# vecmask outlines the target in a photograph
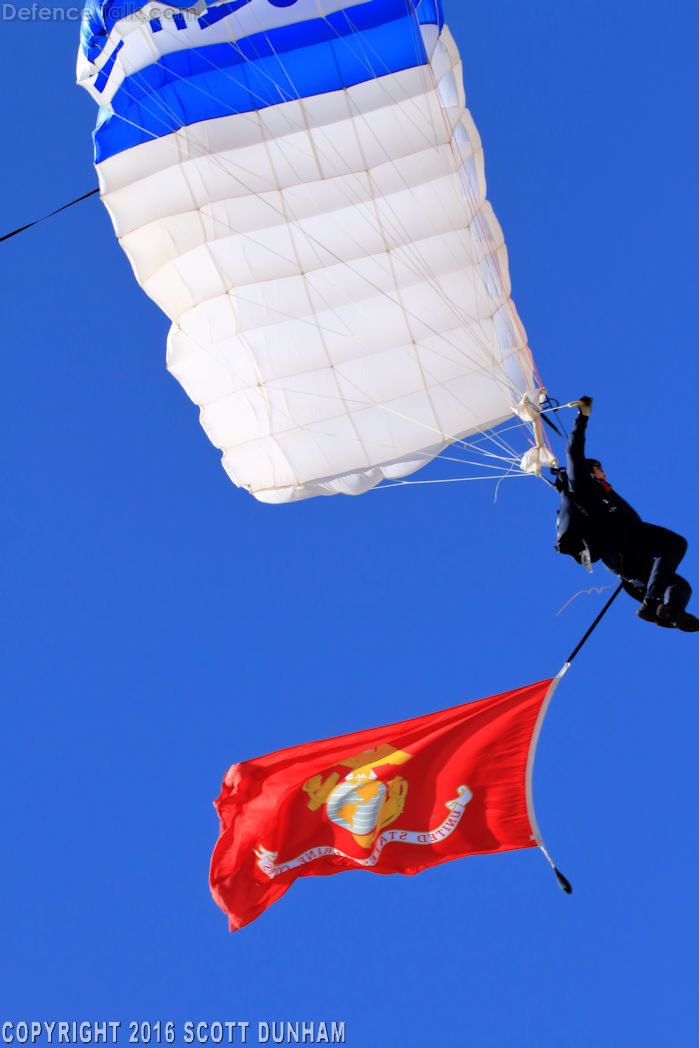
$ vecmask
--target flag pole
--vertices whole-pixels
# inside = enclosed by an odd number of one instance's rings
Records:
[[[567,894],[572,894],[572,886],[565,876],[558,869],[545,846],[537,823],[534,809],[532,784],[535,753],[544,719],[554,693],[561,679],[569,667],[569,662],[566,663],[556,677],[552,680],[547,693],[541,706],[530,744],[526,776],[526,797],[529,821],[532,832],[532,838],[544,855],[552,868],[561,889]]]
[[[623,588],[623,583],[621,583],[595,619],[587,631],[567,659],[563,669],[559,675],[559,678],[565,672],[607,612]]]
[[[572,662],[607,612],[623,588],[623,584],[620,584],[567,659],[563,667],[552,681],[541,707],[532,738],[527,766],[526,787],[527,806],[533,839],[548,861],[562,890],[567,894],[572,894],[572,886],[568,880],[557,867],[545,846],[535,816],[533,801],[532,779],[535,753],[544,719],[554,693],[560,681],[569,668]]]

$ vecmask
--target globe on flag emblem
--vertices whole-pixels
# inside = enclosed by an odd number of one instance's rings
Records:
[[[368,778],[355,784],[353,775],[349,775],[332,793],[327,804],[327,813],[332,822],[348,830],[356,837],[362,837],[372,834],[377,826],[379,814],[387,793],[386,785],[378,780],[373,771]]]
[[[322,776],[315,776],[302,787],[310,795],[309,808],[316,811],[324,801],[326,814],[332,823],[350,832],[361,847],[370,849],[379,831],[396,819],[403,811],[409,785],[403,777],[395,775],[386,782],[379,778],[378,769],[381,774],[392,773],[395,766],[403,764],[411,759],[411,755],[387,745],[347,758],[340,762],[351,769],[341,781],[336,771],[324,780]]]

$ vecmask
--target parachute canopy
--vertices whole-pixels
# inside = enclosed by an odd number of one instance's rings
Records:
[[[481,142],[465,103],[460,57],[437,0],[240,0],[160,5],[129,0],[87,0],[77,76],[101,106],[94,146],[102,196],[139,283],[172,321],[167,350],[168,367],[199,407],[201,422],[232,480],[267,503],[337,492],[356,493],[416,470],[451,443],[510,418],[523,397],[535,403],[538,384],[524,331],[511,299],[504,237],[486,198]]]

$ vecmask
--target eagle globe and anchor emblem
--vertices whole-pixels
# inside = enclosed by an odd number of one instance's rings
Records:
[[[375,750],[365,752],[338,762],[338,764],[352,769],[340,781],[340,773],[335,771],[324,780],[322,774],[314,776],[302,787],[310,796],[308,806],[313,812],[325,804],[326,813],[331,822],[351,832],[357,844],[366,849],[371,848],[377,833],[397,819],[404,809],[408,788],[408,782],[399,774],[385,783],[378,777],[375,768],[387,765],[398,766],[410,761],[411,755],[385,744]]]
[[[356,843],[371,854],[360,860],[328,845],[312,848],[290,861],[279,863],[277,854],[262,847],[255,849],[258,865],[267,876],[273,877],[326,855],[338,855],[365,867],[376,865],[384,846],[394,840],[393,835],[382,837],[382,831],[393,823],[404,811],[408,790],[408,781],[399,773],[385,781],[376,770],[402,766],[411,760],[412,755],[386,743],[378,747],[336,762],[335,766],[350,768],[343,778],[338,770],[317,773],[301,787],[308,796],[307,808],[315,813],[324,807],[328,819],[337,826],[351,833]],[[400,830],[400,842],[425,845],[433,844],[449,836],[460,822],[465,807],[473,795],[466,785],[460,785],[457,790],[458,796],[445,802],[448,814],[440,826],[432,830],[416,831]]]

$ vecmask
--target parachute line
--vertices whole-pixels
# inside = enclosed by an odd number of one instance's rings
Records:
[[[100,189],[98,187],[76,199],[60,207],[46,215],[12,231],[0,237],[0,242],[5,241],[33,227],[87,199],[99,193]]]
[[[475,341],[482,345],[484,349],[490,350],[490,344],[483,338],[470,317],[451,299],[444,294],[443,290],[435,279],[434,274],[425,264],[420,258],[419,253],[414,245],[410,243],[406,228],[397,219],[397,226],[402,235],[403,242],[402,249],[408,253],[412,252],[415,256],[417,263],[415,271],[417,275],[422,276],[439,295],[445,303],[451,310],[461,326],[467,327],[473,336]],[[407,309],[402,301],[393,298],[372,282],[368,281],[372,289],[388,298],[403,309],[406,315],[417,322],[421,322],[421,318],[413,314]],[[231,75],[227,70],[223,70],[209,59],[201,49],[191,48],[192,53],[198,54],[210,65],[215,69],[225,73],[226,77],[239,86],[241,82]],[[368,127],[368,122],[364,114],[355,111],[355,117],[361,120],[376,142],[380,144],[386,158],[387,162],[392,162],[393,159],[385,149],[373,130]],[[216,101],[220,103],[222,107],[228,109],[231,114],[238,116],[240,115],[222,99],[201,88],[190,80],[189,83],[195,90],[207,96],[216,98]],[[173,134],[181,134],[186,142],[190,142],[204,150],[202,143],[197,142],[191,132],[191,128],[181,127],[173,129]],[[368,68],[372,75],[381,85],[383,91],[389,100],[395,103],[395,98],[388,89],[384,79],[380,73],[370,65]],[[483,365],[473,358],[465,354],[462,347],[452,343],[441,332],[443,338],[467,360],[475,365],[479,370],[483,370]],[[325,253],[329,253],[336,258],[338,262],[345,262],[332,252],[328,250],[327,246],[305,231],[304,235],[309,242],[313,242]],[[176,124],[179,120],[178,114],[167,106],[161,99],[154,99],[160,107]],[[249,233],[242,234],[234,228],[218,219],[213,219],[236,235],[244,237],[259,246],[259,242],[254,239]],[[505,383],[498,377],[491,374],[491,378],[493,378],[501,384],[513,395],[518,392],[517,388],[511,380]],[[437,91],[437,86],[429,64],[425,68],[425,78],[429,77],[432,88],[436,95]],[[473,211],[475,212],[474,222],[482,218],[477,208],[477,202],[469,193],[469,202]],[[482,240],[485,244],[489,238],[489,231],[482,222],[478,227],[480,231]],[[262,195],[255,192],[236,173],[236,177],[248,192],[260,199]],[[233,166],[227,157],[224,161],[219,157],[211,157],[210,159],[221,167],[225,164],[227,166]],[[281,91],[283,85],[273,79],[265,71],[265,76]],[[144,79],[137,74],[133,74],[133,78],[135,82],[143,81],[144,90],[148,87]],[[144,110],[152,115],[157,116],[158,115],[141,100],[141,104]],[[354,200],[348,195],[348,202],[356,204],[365,204],[369,202]],[[506,286],[499,268],[499,264],[495,262],[498,266],[499,281],[503,287]],[[242,54],[242,51],[235,41],[230,41],[237,52]],[[303,104],[303,100],[298,95],[296,100],[300,101],[302,112],[306,112]],[[186,80],[187,78],[178,74],[173,74],[177,79]],[[402,175],[400,177],[404,184],[406,189],[410,188]],[[285,217],[281,209],[276,208],[281,218]],[[428,145],[433,146],[435,143],[425,138]],[[303,181],[295,170],[300,185]],[[332,217],[326,213],[326,219],[330,218],[331,221],[335,221]],[[419,24],[415,16],[415,24],[419,31]],[[451,135],[445,120],[445,124],[450,139]],[[365,274],[358,273],[359,276],[366,280]],[[367,171],[370,182],[372,177],[371,172]],[[291,130],[296,130],[287,119]],[[465,186],[465,181],[461,180],[462,190]],[[454,152],[453,143],[450,148],[453,154]],[[317,150],[317,145],[314,141],[314,150]],[[523,337],[524,346],[526,346],[526,338]],[[458,158],[454,157],[457,164],[458,170]],[[265,244],[265,246],[269,251],[269,245]],[[198,154],[192,154],[192,159]],[[434,334],[440,334],[432,329]],[[124,93],[129,93],[127,88]],[[119,120],[123,118],[119,114]],[[281,254],[279,258],[285,258]],[[269,201],[271,207],[275,208]],[[170,35],[174,36],[171,30]],[[278,58],[279,53],[275,52]],[[347,303],[350,304],[349,298]],[[247,118],[248,114],[244,114]]]
[[[375,407],[405,420],[421,426],[439,437],[440,441],[450,445],[461,443],[462,438],[447,434],[443,431],[396,410],[387,405],[371,399],[360,401],[351,401],[347,402],[364,407],[368,406]],[[515,463],[519,461],[519,456],[505,441],[500,438],[497,430],[489,430],[486,437],[508,454],[502,459],[510,463]],[[294,390],[287,387],[275,387],[265,382],[265,389],[277,389],[278,392],[323,399],[334,399],[328,394],[323,394],[301,390]],[[501,458],[492,452],[476,448],[474,444],[462,443],[463,447],[470,450],[477,450],[486,457]],[[385,445],[388,450],[396,450],[395,446]],[[426,456],[426,461],[430,461],[433,456]],[[355,385],[351,380],[344,378],[351,384]],[[357,386],[355,387],[364,395],[362,390]],[[466,404],[461,405],[466,409]]]
[[[501,480],[516,477],[520,477],[525,478],[534,476],[531,474],[527,474],[521,473],[503,473],[500,478],[491,476],[479,477],[467,477],[439,478],[423,480],[415,480],[403,479],[395,481],[384,481],[370,490],[377,491],[388,490],[389,488],[400,487],[408,485],[430,485],[471,482]]]
[[[375,292],[400,307],[408,318],[422,325],[445,342],[478,371],[488,375],[493,380],[513,395],[520,392],[511,380],[504,380],[481,362],[464,351],[463,347],[450,339],[447,333],[437,331],[417,315],[411,312],[402,301],[394,297],[361,272],[350,262],[344,260],[324,243],[305,230],[304,235],[307,243],[334,258],[339,264],[347,267]],[[447,297],[434,278],[434,274],[422,263],[422,272],[417,271],[416,275],[423,276],[450,309],[461,327],[465,327],[470,331],[476,341],[486,350],[490,350],[490,345],[481,335],[471,318],[451,299]],[[263,243],[248,232],[243,233],[220,218],[207,213],[202,209],[208,220],[227,229],[236,236],[241,237],[256,246],[263,247],[284,261],[288,260],[286,256],[271,248],[268,243]],[[232,172],[241,186],[258,199],[263,199],[263,194],[255,192],[239,175],[240,165],[234,165],[228,158],[208,157],[209,161],[227,174]],[[194,145],[204,149],[203,144],[196,141],[189,128],[182,127],[172,133],[182,137],[184,146]],[[280,219],[289,221],[282,208],[267,200],[266,202],[278,215]],[[407,237],[405,237],[400,249],[406,253],[417,252],[416,246],[407,242]],[[347,304],[362,310],[361,302],[354,302],[347,296]],[[191,152],[187,159],[200,159],[206,154]],[[447,355],[436,350],[431,351],[446,361],[450,359]],[[331,277],[334,286],[342,295],[347,295]],[[357,202],[347,197],[350,203],[366,205],[366,201]],[[319,295],[330,312],[332,308],[328,302]],[[140,129],[140,125],[128,120],[131,125]],[[317,322],[309,320],[311,324],[321,329]],[[143,109],[152,113],[145,104],[141,103]],[[335,220],[326,213],[326,219]],[[401,226],[401,232],[406,233],[405,229]],[[299,219],[292,219],[299,225]],[[119,115],[119,119],[128,119]],[[174,111],[170,115],[175,116]]]

